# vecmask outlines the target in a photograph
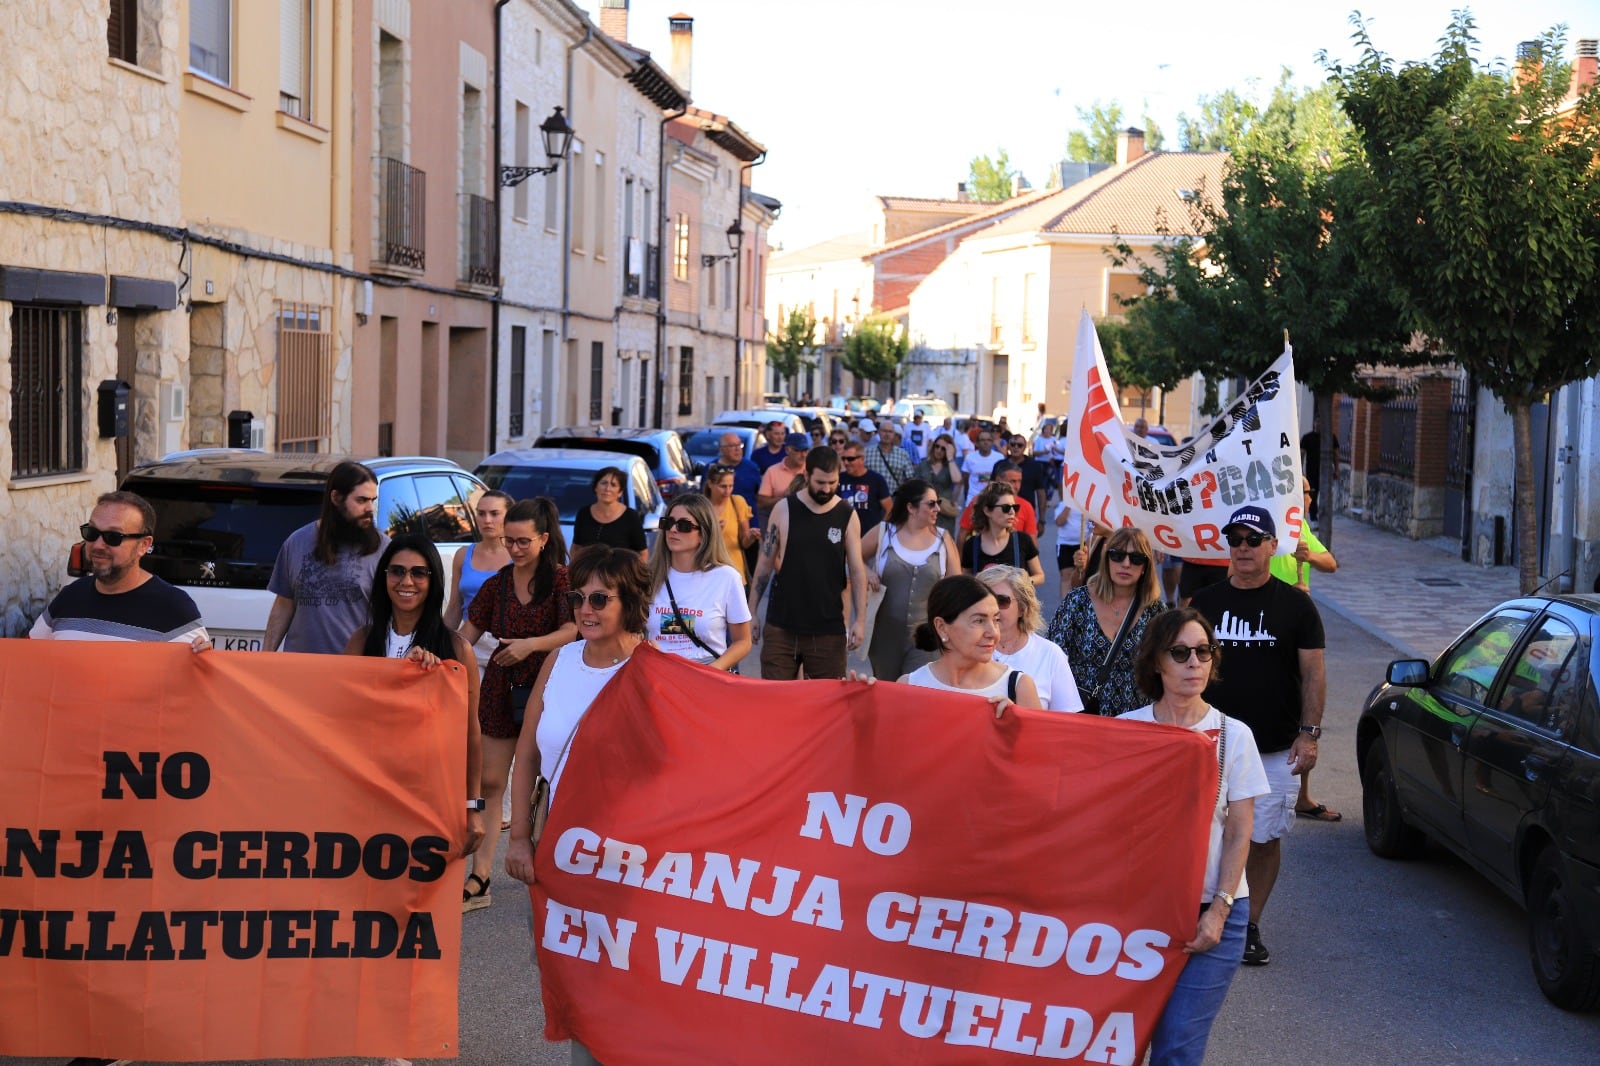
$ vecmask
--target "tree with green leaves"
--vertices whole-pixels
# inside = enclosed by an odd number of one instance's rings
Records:
[[[1098,100],[1088,108],[1079,107],[1075,110],[1082,127],[1069,131],[1066,148],[1066,159],[1072,162],[1103,162],[1112,163],[1116,162],[1117,136],[1126,126],[1123,109],[1118,102],[1103,106]],[[1163,133],[1147,113],[1143,118],[1146,151],[1159,151],[1163,144]]]
[[[1361,374],[1365,365],[1416,363],[1423,356],[1405,349],[1409,338],[1386,278],[1368,271],[1348,223],[1348,139],[1299,137],[1292,121],[1270,136],[1263,132],[1245,138],[1246,150],[1232,157],[1219,190],[1205,190],[1191,208],[1190,231],[1198,236],[1176,238],[1157,247],[1152,262],[1144,262],[1125,241],[1117,240],[1112,261],[1138,267],[1151,295],[1132,300],[1122,343],[1135,373],[1150,377],[1205,374],[1208,409],[1215,410],[1216,382],[1230,377],[1255,378],[1281,353],[1286,330],[1293,345],[1296,380],[1311,389],[1324,433],[1331,431],[1333,394],[1376,395]],[[1323,448],[1319,484],[1333,485],[1334,449]],[[1322,508],[1319,534],[1331,543],[1331,508]]]
[[[1331,84],[1301,90],[1294,87],[1292,71],[1285,66],[1263,105],[1254,98],[1254,82],[1249,96],[1231,88],[1215,95],[1200,97],[1198,114],[1179,113],[1179,141],[1185,151],[1226,151],[1238,154],[1258,150],[1271,151],[1278,145],[1305,167],[1321,161],[1318,155],[1347,140],[1351,128]]]
[[[993,159],[986,155],[977,156],[970,163],[967,190],[970,199],[982,202],[999,202],[1011,198],[1013,189],[1013,176],[1017,173],[1011,166],[1006,149],[1000,148]]]
[[[766,346],[767,365],[788,383],[791,396],[796,393],[799,374],[804,370],[817,368],[815,337],[817,324],[809,308],[796,308],[790,312],[779,333],[768,335]]]
[[[1554,390],[1600,371],[1600,91],[1593,87],[1566,107],[1572,67],[1559,61],[1566,44],[1560,27],[1542,35],[1539,59],[1510,68],[1487,68],[1474,59],[1473,21],[1458,11],[1431,62],[1397,65],[1374,45],[1366,24],[1353,18],[1360,57],[1351,67],[1326,62],[1364,153],[1358,175],[1363,252],[1387,276],[1411,327],[1433,338],[1507,406],[1513,420],[1516,537],[1520,584],[1524,594],[1538,586],[1537,518],[1532,463],[1531,408]]]
[[[840,358],[841,365],[860,379],[875,383],[888,383],[892,387],[898,378],[899,370],[909,350],[909,339],[905,327],[891,319],[868,319],[846,338]]]

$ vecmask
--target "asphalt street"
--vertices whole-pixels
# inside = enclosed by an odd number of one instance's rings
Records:
[[[1328,700],[1321,760],[1313,779],[1316,798],[1345,814],[1337,825],[1300,820],[1286,843],[1284,868],[1261,928],[1273,960],[1267,967],[1241,969],[1214,1030],[1208,1064],[1415,1064],[1572,1063],[1600,1061],[1600,1015],[1573,1015],[1554,1008],[1540,994],[1528,966],[1523,909],[1436,846],[1415,862],[1391,862],[1369,854],[1363,839],[1352,733],[1363,701],[1396,650],[1335,613],[1323,612],[1328,638]],[[544,1042],[537,973],[531,959],[530,906],[527,891],[501,874],[494,879],[494,906],[464,917],[459,1062],[471,1066],[567,1063],[567,1048]],[[63,1059],[0,1059],[11,1066],[59,1066]]]

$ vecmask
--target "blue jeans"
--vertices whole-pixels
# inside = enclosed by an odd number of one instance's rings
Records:
[[[1150,1066],[1198,1066],[1203,1060],[1211,1028],[1242,959],[1249,913],[1248,898],[1239,898],[1230,910],[1219,944],[1208,952],[1189,956],[1155,1029],[1151,1045]]]

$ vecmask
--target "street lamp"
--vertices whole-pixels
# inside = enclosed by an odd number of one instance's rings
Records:
[[[545,152],[550,161],[549,165],[540,167],[526,166],[501,166],[500,183],[502,187],[515,187],[533,175],[555,173],[561,160],[567,158],[574,132],[564,116],[562,107],[557,106],[552,113],[540,126]]]
[[[712,267],[716,262],[737,258],[742,242],[743,233],[741,220],[736,219],[725,232],[728,243],[731,250],[728,254],[719,255],[701,254],[702,267]]]

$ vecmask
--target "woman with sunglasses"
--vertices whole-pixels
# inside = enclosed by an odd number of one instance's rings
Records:
[[[431,670],[447,659],[464,665],[475,663],[469,641],[444,623],[443,564],[436,548],[426,535],[404,532],[391,539],[377,561],[374,585],[369,602],[369,623],[355,632],[343,650],[348,655],[405,659]],[[462,856],[471,855],[485,837],[483,806],[480,790],[481,750],[478,713],[480,692],[476,669],[465,669],[468,684],[466,716],[467,757],[465,775],[467,814]]]
[[[1153,1033],[1149,1061],[1154,1066],[1201,1064],[1212,1026],[1243,956],[1249,910],[1245,868],[1252,828],[1254,800],[1271,789],[1250,727],[1208,705],[1202,696],[1221,664],[1212,624],[1194,608],[1180,608],[1164,612],[1150,625],[1139,648],[1135,668],[1139,686],[1154,697],[1153,703],[1120,716],[1127,720],[1159,723],[1200,732],[1216,744],[1219,778],[1210,821],[1206,865],[1196,932],[1183,948],[1188,958]]]
[[[1049,626],[1048,637],[1067,654],[1086,712],[1113,717],[1146,703],[1137,686],[1133,666],[1134,656],[1148,624],[1162,609],[1160,586],[1149,541],[1142,532],[1129,526],[1112,531],[1099,555],[1098,569],[1080,586],[1063,598]]]
[[[675,496],[666,518],[661,523],[651,565],[651,603],[646,634],[660,650],[723,670],[734,670],[752,646],[751,617],[742,579],[730,560],[710,500],[698,493]]]
[[[1032,537],[1015,529],[1019,507],[1014,487],[1004,481],[991,481],[978,495],[972,507],[972,532],[961,547],[960,556],[963,570],[975,576],[990,565],[1010,565],[1026,571],[1034,587],[1044,584],[1044,575],[1036,543]]]
[[[867,579],[869,591],[885,590],[874,621],[868,656],[874,676],[886,679],[900,677],[933,660],[934,654],[916,649],[915,630],[926,620],[928,595],[937,580],[959,572],[956,549],[948,533],[937,527],[939,497],[932,485],[918,477],[904,481],[892,496],[893,503],[887,521],[873,527],[862,539],[862,557],[870,560]]]
[[[915,476],[929,483],[935,489],[939,500],[938,526],[953,537],[964,496],[961,471],[953,459],[955,445],[949,434],[940,434],[930,443],[927,456],[917,466]]]
[[[937,655],[934,661],[900,678],[900,682],[919,687],[977,695],[991,700],[997,718],[1011,702],[1024,707],[1039,707],[1038,693],[1033,680],[1020,671],[996,661],[994,655],[1000,632],[998,601],[989,587],[971,575],[959,574],[938,580],[929,594],[926,620],[915,629],[917,648]]]
[[[506,514],[502,540],[512,562],[484,583],[470,605],[460,633],[474,644],[484,632],[492,632],[499,642],[485,671],[479,711],[483,738],[483,789],[490,810],[500,810],[513,757],[535,681],[549,653],[573,641],[579,635],[566,594],[570,589],[559,513],[554,502],[545,496],[515,503]],[[498,833],[486,837],[475,855],[464,893],[464,911],[491,906],[489,885]]]
[[[1040,605],[1033,585],[1025,571],[1009,566],[999,565],[987,568],[977,577],[994,592],[999,608],[1000,632],[994,655],[996,661],[1022,671],[1035,682],[1041,709],[1066,712],[1081,712],[1083,706],[1067,656],[1059,647],[1041,635],[1044,627]]]
[[[742,585],[748,583],[749,573],[747,569],[746,550],[759,541],[759,529],[755,526],[751,505],[734,491],[735,474],[733,468],[724,466],[712,466],[706,476],[707,495],[717,522],[718,532],[728,556],[728,562],[739,574]]]

